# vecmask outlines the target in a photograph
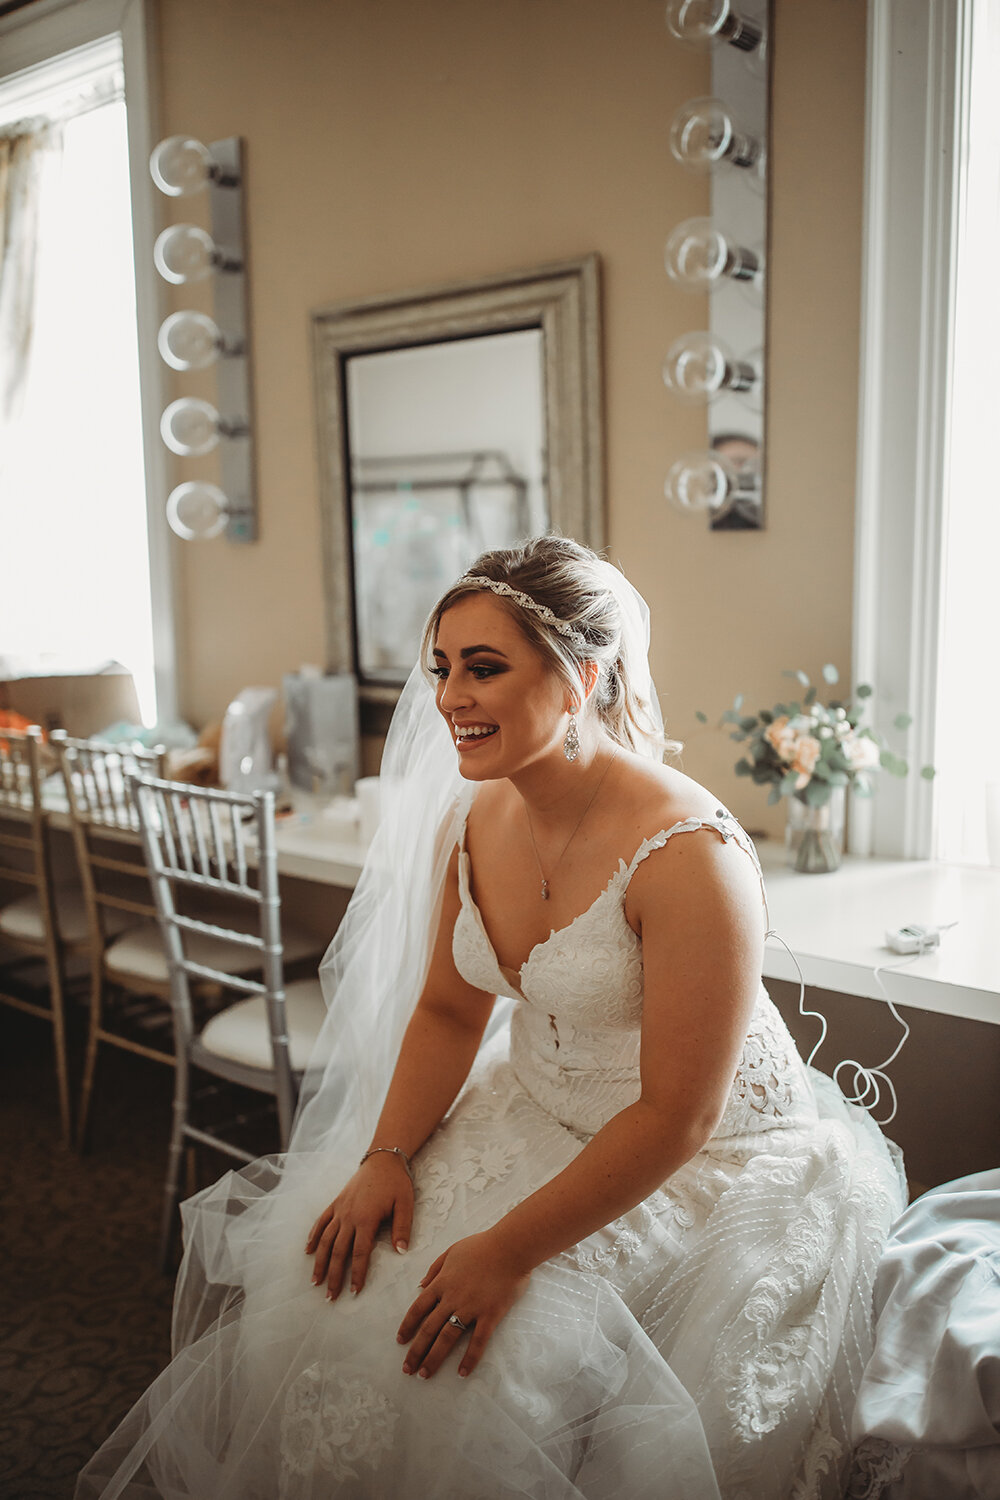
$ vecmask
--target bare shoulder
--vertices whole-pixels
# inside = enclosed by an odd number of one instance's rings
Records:
[[[672,835],[637,866],[629,888],[626,911],[634,926],[640,924],[644,913],[667,902],[673,911],[694,909],[709,904],[756,917],[761,908],[761,879],[747,847],[732,837],[732,824],[724,804],[707,788],[675,769],[650,763],[648,767],[635,766],[637,790],[641,785],[641,820],[645,831],[637,846],[663,831]],[[698,822],[703,826],[680,827]]]

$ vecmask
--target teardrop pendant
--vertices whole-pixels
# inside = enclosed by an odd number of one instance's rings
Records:
[[[548,881],[543,877],[541,889],[541,898],[546,901],[549,899],[549,888]]]

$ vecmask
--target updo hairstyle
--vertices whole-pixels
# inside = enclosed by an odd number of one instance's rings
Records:
[[[627,749],[646,749],[652,741],[661,754],[681,747],[665,740],[653,724],[646,701],[639,698],[629,678],[622,643],[622,614],[620,604],[602,576],[597,553],[569,538],[550,535],[533,538],[514,548],[486,552],[470,565],[468,574],[504,583],[530,597],[582,636],[585,644],[579,645],[554,629],[532,611],[499,594],[491,595],[508,613],[548,667],[556,673],[573,695],[583,699],[583,670],[586,662],[596,662],[599,675],[591,697],[602,726],[613,740]],[[459,599],[486,591],[470,577],[459,579],[441,598],[424,627],[420,660],[427,674],[441,618]]]

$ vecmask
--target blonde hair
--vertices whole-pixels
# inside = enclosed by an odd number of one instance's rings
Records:
[[[565,635],[530,608],[524,607],[503,593],[493,594],[499,604],[509,613],[529,643],[574,695],[583,696],[584,667],[593,661],[599,674],[591,697],[603,728],[615,742],[631,750],[653,743],[662,754],[679,751],[678,743],[666,740],[654,725],[648,703],[639,697],[629,677],[623,646],[622,606],[602,575],[601,560],[594,551],[568,538],[550,535],[533,538],[514,548],[484,552],[438,602],[427,621],[421,644],[421,663],[426,674],[442,616],[464,596],[490,591],[482,579],[506,585],[524,595],[572,630],[573,638]]]

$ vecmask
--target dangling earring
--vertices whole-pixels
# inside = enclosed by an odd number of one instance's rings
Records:
[[[580,742],[575,712],[571,712],[568,726],[563,745],[563,752],[567,761],[572,762],[577,759],[580,749]]]

